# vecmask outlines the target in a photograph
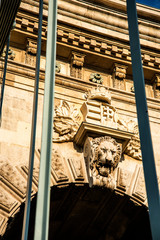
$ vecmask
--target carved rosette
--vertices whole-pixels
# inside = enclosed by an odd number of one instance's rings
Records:
[[[102,84],[103,83],[103,79],[101,75],[102,74],[96,73],[91,73],[90,76],[89,80],[92,82],[99,84]]]

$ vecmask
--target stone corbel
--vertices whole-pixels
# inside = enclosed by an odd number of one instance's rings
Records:
[[[36,58],[37,48],[37,41],[29,38],[27,38],[26,49],[26,63],[31,65],[35,65]]]
[[[155,99],[156,98],[160,98],[160,75],[158,74],[156,74],[154,78],[153,86],[154,94]]]
[[[37,41],[29,38],[27,38],[27,46],[26,50],[28,54],[31,54],[36,55],[37,49]]]
[[[83,74],[83,68],[85,55],[80,53],[74,52],[72,50],[71,61],[71,73],[70,73],[72,77],[81,78],[82,80]]]
[[[115,63],[113,67],[112,78],[113,76],[113,87],[123,90],[125,90],[125,80],[126,76],[127,66]]]

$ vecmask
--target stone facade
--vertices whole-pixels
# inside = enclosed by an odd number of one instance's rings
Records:
[[[68,1],[58,0],[57,52],[55,102],[53,129],[53,141],[51,175],[51,186],[56,189],[71,186],[79,187],[79,191],[84,193],[89,185],[88,191],[99,191],[99,197],[103,191],[110,191],[124,199],[120,208],[125,204],[126,199],[138,206],[147,207],[147,202],[138,129],[131,64],[131,56],[129,44],[128,28],[126,10],[126,2],[122,0],[117,2],[96,0],[92,1],[82,1],[74,0]],[[1,177],[0,186],[0,234],[3,235],[6,231],[8,220],[15,217],[25,199],[31,129],[31,124],[37,44],[38,14],[38,1],[28,0],[22,0],[16,19],[16,27],[11,33],[11,39],[10,48],[11,56],[8,61],[4,101],[0,134],[0,173]],[[160,164],[159,147],[160,125],[160,42],[159,38],[160,32],[158,11],[138,4],[139,25],[144,73],[148,106],[154,151],[158,177],[160,180]],[[42,36],[42,45],[37,128],[34,171],[33,175],[32,198],[36,195],[38,188],[39,162],[40,158],[42,119],[45,70],[45,58],[47,30],[48,1],[44,1]],[[126,221],[123,215],[123,229],[116,233],[111,230],[111,225],[105,236],[109,239],[121,239],[129,223],[129,216]],[[0,70],[2,75],[4,59],[3,54],[0,61]],[[95,217],[90,226],[94,225],[98,221]],[[112,201],[112,196],[108,202],[108,209]],[[84,196],[78,201],[86,201]],[[88,202],[92,204],[91,198]],[[99,211],[97,207],[97,217]],[[114,225],[119,224],[115,221]]]

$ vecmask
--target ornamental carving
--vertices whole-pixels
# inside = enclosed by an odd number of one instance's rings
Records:
[[[58,62],[56,62],[55,71],[56,73],[60,73],[61,69],[61,64]]]
[[[127,66],[122,65],[118,64],[114,64],[113,71],[113,87],[123,90],[125,90],[125,83],[124,79],[126,78],[126,74]]]
[[[53,174],[56,180],[56,182],[62,181],[66,181],[68,180],[67,171],[66,171],[64,163],[64,159],[60,152],[60,151],[53,149],[52,150],[52,158],[51,165],[53,172]]]
[[[36,63],[36,59],[37,47],[37,41],[29,38],[27,38],[26,53],[26,64],[33,65],[37,64]]]
[[[111,95],[109,91],[106,87],[100,86],[96,86],[98,87],[93,88],[86,93],[86,97],[87,101],[82,105],[81,109],[83,117],[83,121],[90,124],[95,124],[95,128],[97,125],[107,127],[111,129],[116,129],[122,131],[129,132],[127,133],[132,133],[132,135],[127,144],[125,147],[125,154],[126,154],[138,160],[142,160],[141,149],[139,135],[138,126],[136,121],[129,119],[124,119],[118,115],[116,108],[111,104]],[[124,135],[124,132],[121,134]]]
[[[78,78],[82,79],[83,71],[83,67],[85,55],[80,53],[74,52],[72,52],[71,61],[71,73],[70,73],[72,77]]]
[[[91,138],[87,138],[87,139],[84,146],[84,155],[86,163],[90,184],[104,186],[112,189],[115,188],[115,169],[116,169],[121,158],[122,150],[121,146],[120,145],[114,138],[107,136],[103,136],[105,137]]]
[[[17,192],[18,195],[23,198],[24,195],[26,191],[26,184],[24,180],[23,181],[20,174],[15,167],[10,165],[7,161],[5,163],[2,159],[2,161],[0,161],[0,171],[1,181],[5,184],[11,189],[13,189],[14,192]]]
[[[103,79],[101,75],[102,74],[96,73],[91,73],[90,76],[89,80],[92,82],[99,84],[102,84],[103,83]]]
[[[29,38],[27,38],[27,45],[26,49],[28,54],[35,55],[36,55],[37,51],[37,41]]]
[[[95,88],[90,89],[86,95],[87,101],[82,105],[81,110],[83,115],[83,119],[85,122],[89,122],[105,126],[110,127],[117,128],[118,117],[116,109],[111,104],[111,97],[110,93],[107,88],[100,86],[98,86]]]
[[[154,97],[156,98],[160,98],[160,75],[156,74],[155,76],[154,85],[153,83]]]
[[[9,48],[8,53],[8,59],[14,60],[16,54],[15,53],[11,48]],[[6,55],[6,47],[5,47],[2,53],[2,57],[5,57]]]
[[[62,142],[73,141],[73,139],[78,129],[80,122],[81,118],[77,109],[74,105],[72,105],[69,104],[65,101],[61,101],[60,105],[55,108],[54,127],[53,142]]]

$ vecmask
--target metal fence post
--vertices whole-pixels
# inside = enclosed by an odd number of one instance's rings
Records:
[[[41,48],[41,38],[42,28],[43,8],[43,0],[40,0],[39,5],[39,18],[38,35],[37,46],[36,65],[35,81],[34,90],[33,109],[32,118],[32,122],[31,135],[30,146],[29,165],[28,169],[29,169],[28,173],[27,188],[26,199],[25,206],[23,223],[22,236],[22,240],[27,240],[28,238],[29,221],[30,213],[31,196],[32,186],[32,178],[33,174],[34,158],[35,147],[36,131],[37,115],[38,103],[38,99],[39,79],[40,64]]]
[[[135,92],[138,121],[140,136],[142,154],[144,174],[145,179],[149,210],[150,222],[153,240],[160,240],[160,200],[158,184],[155,165],[153,149],[152,144],[149,121],[147,104],[146,100],[145,87],[144,77],[142,65],[141,53],[139,37],[138,25],[136,5],[136,0],[127,0],[127,8],[129,28],[130,44],[131,49],[132,65],[133,76]]]
[[[34,240],[48,240],[49,213],[50,203],[50,188],[51,166],[51,157],[52,143],[53,121],[54,93],[55,75],[56,53],[56,39],[57,17],[57,0],[50,0],[48,10],[48,28],[47,43],[46,62],[45,85],[44,99],[43,112],[43,124],[42,131],[41,152],[40,163],[39,182],[36,211],[35,231],[34,236]]]

